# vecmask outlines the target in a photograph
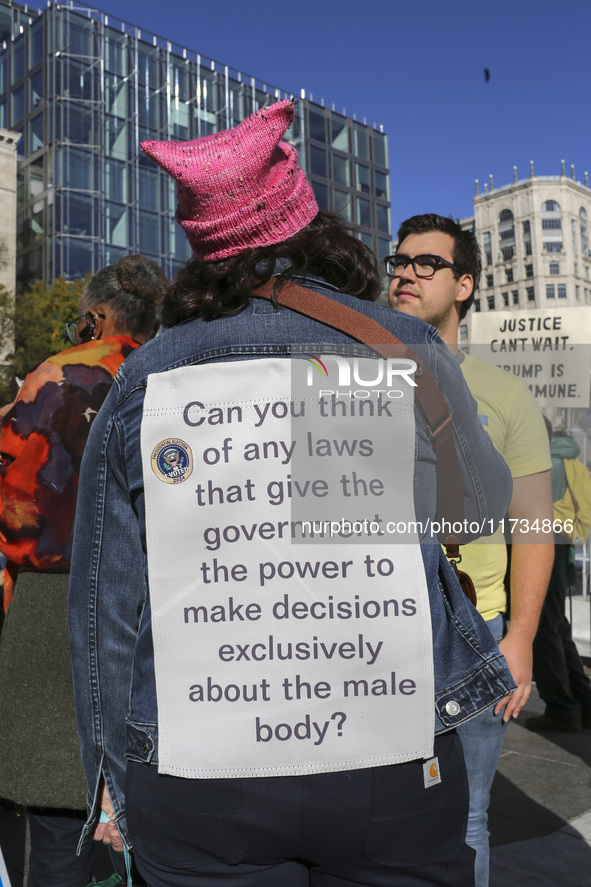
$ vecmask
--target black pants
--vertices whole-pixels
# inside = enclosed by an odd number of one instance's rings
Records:
[[[12,887],[24,887],[26,819],[29,825],[30,846],[27,887],[85,887],[92,879],[101,880],[110,876],[116,869],[125,878],[125,869],[122,854],[113,854],[113,859],[106,845],[89,842],[81,856],[75,854],[86,817],[84,813],[37,808],[19,808],[7,803],[0,803],[0,843]],[[117,857],[121,857],[121,872],[117,866]]]
[[[469,796],[460,741],[454,733],[437,738],[434,752],[438,756],[441,783],[426,788],[422,761],[369,769],[304,776],[239,779],[186,779],[158,774],[156,767],[138,763],[128,764],[126,788],[127,818],[137,866],[150,887],[346,887],[361,885],[372,887],[471,887],[474,883],[474,852],[464,844]]]
[[[580,722],[582,715],[591,716],[591,684],[586,674],[573,638],[570,624],[565,614],[565,599],[566,591],[551,580],[541,614],[539,626],[533,645],[533,671],[539,694],[546,704],[546,715],[556,720]],[[556,546],[556,557],[560,556],[560,549],[567,546]]]
[[[11,887],[23,887],[26,838],[26,822],[25,815],[14,804],[0,800],[0,844]]]

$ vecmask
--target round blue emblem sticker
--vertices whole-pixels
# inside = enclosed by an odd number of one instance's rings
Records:
[[[160,442],[154,449],[151,456],[151,463],[152,469],[156,476],[165,483],[174,484],[181,483],[189,478],[193,469],[193,455],[190,447],[184,440],[171,438]]]

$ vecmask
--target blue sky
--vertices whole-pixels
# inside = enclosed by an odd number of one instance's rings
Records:
[[[102,0],[91,5],[297,95],[303,87],[315,97],[383,127],[389,138],[393,229],[410,214],[432,211],[463,217],[471,214],[475,177],[482,187],[492,173],[496,187],[511,182],[516,164],[519,178],[527,178],[531,159],[538,175],[559,175],[561,158],[565,160],[568,174],[573,163],[578,181],[587,169],[591,175],[591,102],[589,98],[591,42],[591,3],[587,0],[446,0],[300,0],[290,3],[238,0],[186,3],[179,0]],[[485,83],[484,68],[490,69],[490,81]]]

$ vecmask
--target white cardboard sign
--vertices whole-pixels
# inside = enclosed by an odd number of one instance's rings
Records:
[[[470,353],[520,377],[529,388],[540,406],[551,406],[588,408],[590,403],[591,337],[591,307],[572,307],[474,313],[471,319]]]
[[[388,499],[412,521],[415,433],[412,387],[402,384],[389,407],[368,415],[347,428],[346,417],[320,414],[317,392],[294,396],[292,370],[305,378],[305,360],[271,359],[188,367],[149,377],[141,431],[145,489],[149,577],[158,703],[160,772],[187,777],[223,777],[304,774],[389,764],[431,756],[433,743],[433,673],[430,611],[419,542],[396,544],[382,534],[358,534],[348,540],[312,538],[293,517],[292,501],[298,498],[298,518],[307,503],[311,521],[330,498],[332,514],[355,517],[386,508]]]

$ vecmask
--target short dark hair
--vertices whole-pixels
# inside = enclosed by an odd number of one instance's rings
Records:
[[[444,217],[437,214],[432,213],[413,216],[402,223],[399,228],[397,235],[399,245],[408,235],[435,232],[447,234],[454,239],[453,263],[461,269],[461,273],[469,273],[474,279],[472,294],[460,305],[460,320],[464,319],[474,300],[474,295],[478,288],[482,267],[481,253],[479,245],[473,232],[463,229],[458,221],[454,221],[452,217]]]
[[[168,287],[168,281],[161,267],[156,262],[137,254],[122,257],[116,264],[107,266],[95,274],[85,287],[80,300],[80,305],[83,312],[91,307],[108,306],[115,322],[123,334],[129,334],[131,338],[141,337],[149,340],[156,334],[159,324],[159,309]]]
[[[293,236],[277,244],[246,250],[239,255],[213,262],[191,260],[178,272],[163,303],[162,321],[165,326],[172,327],[189,319],[199,317],[210,320],[239,313],[248,303],[253,289],[276,276],[279,290],[282,283],[296,276],[317,276],[341,292],[366,300],[375,301],[380,294],[381,282],[374,253],[345,226],[335,213],[320,211],[310,224]],[[277,262],[281,262],[281,270],[276,270]]]

